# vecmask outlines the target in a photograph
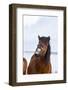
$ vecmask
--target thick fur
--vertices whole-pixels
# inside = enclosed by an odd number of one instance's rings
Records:
[[[34,55],[32,56],[27,71],[28,74],[43,74],[43,73],[51,73],[52,72],[51,63],[50,63],[50,43],[49,42],[50,41],[50,37],[39,37],[39,43],[37,47],[37,49],[38,47],[41,47],[42,44],[40,44],[41,41],[43,43],[43,47],[42,47],[43,49],[41,50],[41,52],[39,53],[39,55],[36,55],[35,52]],[[45,46],[47,46],[45,47]],[[47,49],[45,50],[45,49]],[[43,53],[43,52],[45,52]],[[45,53],[45,54],[44,54]]]

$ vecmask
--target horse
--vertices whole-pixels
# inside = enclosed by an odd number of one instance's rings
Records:
[[[49,36],[47,37],[42,37],[38,36],[39,42],[35,51],[31,58],[30,62],[27,69],[27,74],[42,74],[51,73],[52,72],[52,68],[50,60],[50,53],[51,55],[50,49],[51,51],[50,44],[50,37]]]
[[[23,56],[23,74],[25,75],[27,72],[27,61]]]

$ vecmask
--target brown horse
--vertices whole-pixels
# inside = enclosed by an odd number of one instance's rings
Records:
[[[27,72],[29,74],[37,74],[50,73],[52,72],[51,64],[50,59],[50,45],[49,40],[50,42],[50,37],[42,37],[38,36],[39,40],[39,43],[35,52],[30,61]]]
[[[25,75],[27,72],[27,61],[24,57],[23,59],[23,74]]]

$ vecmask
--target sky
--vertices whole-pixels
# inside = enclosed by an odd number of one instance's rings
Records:
[[[31,57],[36,49],[38,42],[38,35],[47,37],[50,36],[50,40],[51,52],[55,52],[58,53],[57,49],[58,51],[58,17],[54,16],[37,16],[25,15],[24,18],[23,22],[24,20],[24,27],[23,25],[24,29],[23,33],[24,33],[23,39],[25,40],[23,40],[24,46],[24,51],[23,52],[25,52],[24,54],[24,58],[25,56],[28,61],[29,62]],[[57,68],[58,64],[57,66],[58,60],[57,62],[58,58],[57,60],[57,55],[53,55],[52,53],[51,57],[51,61],[53,65],[53,72],[56,72],[57,70]],[[25,51],[32,51],[32,53],[26,53]],[[56,62],[56,66],[55,64]]]
[[[38,35],[43,36],[50,36],[51,51],[56,52],[57,52],[58,46],[58,26],[57,28],[58,24],[58,18],[57,17],[43,16],[24,16],[24,50],[27,51],[34,51],[36,49],[36,45],[38,42]]]

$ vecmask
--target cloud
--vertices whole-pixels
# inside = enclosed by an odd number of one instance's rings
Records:
[[[31,25],[36,23],[39,19],[39,16],[24,16],[24,26],[28,26],[27,27],[31,26]]]

